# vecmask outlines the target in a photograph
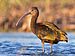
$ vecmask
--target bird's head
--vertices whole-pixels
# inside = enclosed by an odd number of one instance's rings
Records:
[[[37,15],[38,16],[39,15],[39,11],[37,7],[32,7],[29,11],[32,16],[36,16]]]
[[[17,27],[24,18],[26,16],[30,14],[31,16],[35,16],[38,17],[39,13],[39,11],[37,7],[32,7],[29,11],[29,12],[24,14],[18,21],[16,24]]]

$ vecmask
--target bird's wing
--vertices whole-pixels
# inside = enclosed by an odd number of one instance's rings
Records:
[[[43,24],[47,26],[53,30],[58,32],[64,35],[67,35],[67,33],[61,30],[59,30],[61,29],[57,27],[54,23],[48,22],[44,22]]]
[[[36,29],[37,35],[40,35],[37,37],[42,36],[41,40],[42,39],[51,40],[55,40],[55,36],[54,38],[55,34],[55,33],[52,29],[45,25],[40,23],[38,23],[36,28],[37,30]]]
[[[56,32],[56,34],[60,41],[68,41],[68,38],[65,36],[68,34],[58,28],[56,25],[50,22],[45,22],[43,23],[46,27],[47,26],[51,29]]]

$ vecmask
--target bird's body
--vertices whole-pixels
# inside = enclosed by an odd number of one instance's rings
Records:
[[[31,29],[34,34],[40,39],[42,43],[43,51],[44,53],[44,42],[49,43],[50,43],[51,47],[51,53],[52,51],[52,44],[56,44],[60,41],[68,41],[68,38],[66,37],[66,33],[62,31],[54,24],[50,22],[46,22],[48,21],[41,23],[36,23],[37,21],[38,15],[39,17],[39,12],[37,8],[38,7],[32,7],[31,13],[30,11],[28,14],[23,15],[17,23],[18,26],[18,24],[22,19],[23,17],[29,14],[33,15],[32,16],[31,21]]]

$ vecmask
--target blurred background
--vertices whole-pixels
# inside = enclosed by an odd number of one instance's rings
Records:
[[[68,31],[75,31],[75,0],[0,0],[0,32],[13,32],[17,31],[21,32],[25,31],[23,32],[30,32],[31,31],[29,25],[29,19],[30,21],[29,17],[31,16],[26,17],[26,19],[21,23],[20,27],[16,30],[16,26],[15,25],[18,20],[23,14],[29,10],[29,8],[34,7],[32,6],[37,6],[40,12],[39,19],[38,17],[38,22],[48,21],[51,22],[55,23],[57,26],[63,30]]]
[[[54,45],[53,46],[53,54],[51,56],[75,56],[75,31],[74,33],[75,29],[75,0],[0,0],[0,56],[26,56],[26,55],[28,56],[50,56],[50,46],[48,43],[45,43],[44,48],[45,48],[45,52],[44,55],[42,53],[42,45],[40,39],[36,38],[38,37],[36,36],[32,33],[31,32],[30,27],[30,23],[29,25],[31,18],[30,20],[30,15],[26,16],[25,19],[26,20],[23,20],[19,26],[20,27],[17,27],[15,26],[20,17],[26,12],[28,12],[29,9],[34,6],[38,7],[38,8],[40,12],[38,19],[37,23],[38,22],[39,23],[43,23],[41,22],[47,21],[55,23],[59,28],[67,32],[68,41],[67,43],[59,42],[58,44]]]

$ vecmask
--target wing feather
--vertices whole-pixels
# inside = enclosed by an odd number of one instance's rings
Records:
[[[52,29],[45,25],[40,23],[38,23],[36,29],[39,31],[35,31],[38,33],[36,34],[43,37],[40,39],[45,39],[54,40],[55,39],[54,34],[55,36],[55,33]]]
[[[57,38],[61,41],[68,41],[68,38],[65,36],[68,34],[58,28],[56,25],[50,22],[45,22],[43,23],[46,27],[47,26],[54,31],[55,31]]]
[[[61,29],[57,27],[54,23],[48,22],[44,22],[43,24],[47,26],[53,30],[59,32],[64,35],[67,35],[67,33],[61,30],[59,30]]]

